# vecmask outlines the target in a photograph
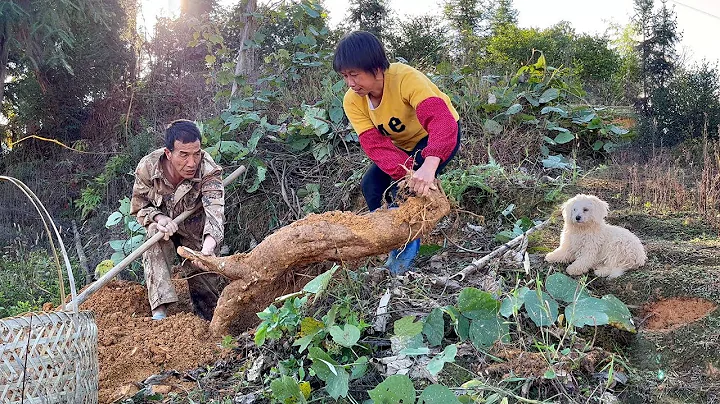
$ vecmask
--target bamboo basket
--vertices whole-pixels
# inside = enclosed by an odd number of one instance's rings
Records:
[[[0,319],[0,404],[52,404],[56,403],[93,404],[98,403],[98,341],[97,328],[92,311],[79,311],[76,303],[61,307],[65,311],[27,313],[21,316]],[[8,181],[19,187],[31,201],[42,218],[55,259],[60,278],[61,300],[65,302],[62,270],[50,230],[52,228],[63,255],[73,300],[77,295],[72,270],[64,245],[57,229],[50,216],[35,194],[23,183],[11,177],[0,176],[0,180]]]

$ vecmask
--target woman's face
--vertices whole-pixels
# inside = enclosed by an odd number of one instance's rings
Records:
[[[356,92],[359,96],[365,96],[372,92],[374,96],[381,96],[383,88],[383,74],[379,70],[374,74],[361,69],[351,68],[342,70],[340,72],[349,88]]]

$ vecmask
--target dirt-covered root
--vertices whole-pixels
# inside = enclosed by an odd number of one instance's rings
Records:
[[[337,211],[311,215],[282,228],[265,239],[248,254],[238,254],[226,257],[208,257],[187,248],[179,247],[178,252],[181,256],[201,263],[210,270],[226,276],[233,281],[224,290],[218,302],[210,328],[216,335],[226,333],[231,322],[250,316],[255,322],[254,311],[249,314],[247,309],[251,302],[265,301],[267,296],[274,293],[276,288],[270,287],[291,268],[326,261],[350,261],[385,253],[431,231],[440,219],[450,213],[450,203],[441,191],[435,191],[428,197],[410,197],[396,209],[381,209],[365,215]]]

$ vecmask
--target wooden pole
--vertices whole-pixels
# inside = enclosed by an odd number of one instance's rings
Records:
[[[104,275],[93,283],[76,297],[75,300],[66,305],[65,310],[75,304],[77,308],[94,293],[107,283],[123,269],[144,253],[148,249],[160,240],[164,236],[164,232],[157,232],[154,236],[147,240],[139,247],[111,269]],[[223,186],[226,187],[236,180],[246,170],[245,166],[241,166],[223,180]],[[172,220],[174,223],[179,224],[201,207],[197,206],[196,208],[190,211],[185,211]]]

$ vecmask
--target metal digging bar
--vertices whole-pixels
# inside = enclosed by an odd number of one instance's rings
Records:
[[[93,283],[73,300],[66,306],[73,307],[79,306],[93,294],[113,278],[123,269],[136,259],[149,248],[156,243],[163,237],[164,233],[159,232],[147,240],[139,247],[110,270],[104,275]],[[240,166],[223,180],[223,186],[226,187],[232,183],[242,174],[246,171],[246,166]],[[181,213],[180,215],[173,219],[173,223],[180,224],[197,210],[201,206],[197,206],[195,209]]]

